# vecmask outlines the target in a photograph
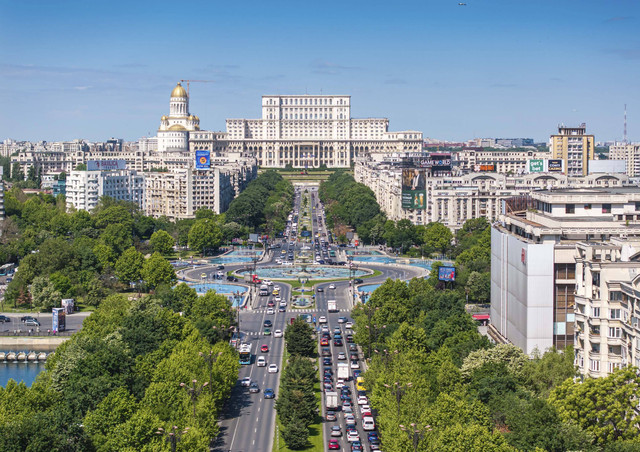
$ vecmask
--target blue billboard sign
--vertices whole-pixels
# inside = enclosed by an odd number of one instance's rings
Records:
[[[196,151],[196,169],[210,169],[210,151],[206,150],[200,150]]]
[[[53,308],[52,313],[53,314],[52,319],[52,330],[55,332],[65,331],[66,327],[65,310],[64,308]]]
[[[446,266],[442,266],[438,268],[438,280],[443,281],[455,281],[455,275],[456,271],[455,267]]]

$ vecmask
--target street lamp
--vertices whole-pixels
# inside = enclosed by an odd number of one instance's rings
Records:
[[[394,382],[393,385],[383,384],[383,386],[393,391],[396,397],[397,411],[398,420],[400,417],[400,406],[402,398],[406,392],[407,388],[411,387],[413,385],[410,382],[402,386],[399,382]]]
[[[209,381],[213,383],[213,365],[217,362],[218,358],[222,355],[222,352],[215,353],[211,349],[208,354],[202,353],[204,352],[199,352],[199,356],[203,358],[207,366],[209,374]],[[213,385],[210,385],[210,390],[213,395]]]
[[[193,413],[195,419],[196,417],[196,406],[197,400],[199,396],[203,390],[209,383],[205,382],[199,386],[196,379],[192,380],[191,387],[184,383],[180,383],[180,386],[186,389],[190,397],[193,404]]]
[[[187,433],[189,429],[187,426],[183,431],[178,431],[178,426],[172,426],[169,432],[161,427],[155,433],[159,435],[163,435],[166,436],[166,441],[170,444],[171,452],[176,452],[177,444],[180,440],[183,434]]]
[[[407,427],[401,424],[399,425],[400,429],[404,431],[408,434],[410,441],[412,441],[414,452],[418,452],[418,446],[420,442],[424,437],[426,431],[431,431],[431,426],[427,425],[422,429],[418,429],[416,423],[412,423]]]

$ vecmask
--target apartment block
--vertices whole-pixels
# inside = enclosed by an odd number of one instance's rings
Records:
[[[595,136],[586,134],[586,125],[584,123],[577,127],[566,127],[563,125],[558,126],[558,134],[551,135],[549,145],[554,159],[562,159],[564,163],[564,169],[566,175],[573,176],[584,176],[588,174],[589,170],[589,161],[594,160],[595,144]]]

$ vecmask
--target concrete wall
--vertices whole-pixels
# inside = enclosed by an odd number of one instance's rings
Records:
[[[536,347],[542,352],[553,345],[553,279],[554,247],[553,243],[533,244],[521,240],[517,237],[493,227],[491,233],[491,322],[500,333],[527,353],[531,353]]]

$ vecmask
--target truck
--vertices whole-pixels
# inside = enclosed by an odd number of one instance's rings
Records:
[[[337,379],[342,379],[345,381],[349,381],[350,377],[349,370],[349,364],[345,362],[339,362],[337,366]]]
[[[336,300],[329,300],[327,301],[328,307],[328,312],[338,312]]]
[[[336,410],[338,407],[338,393],[334,391],[330,392],[326,392],[325,394],[326,400],[325,398],[325,403],[326,409],[331,410]]]

